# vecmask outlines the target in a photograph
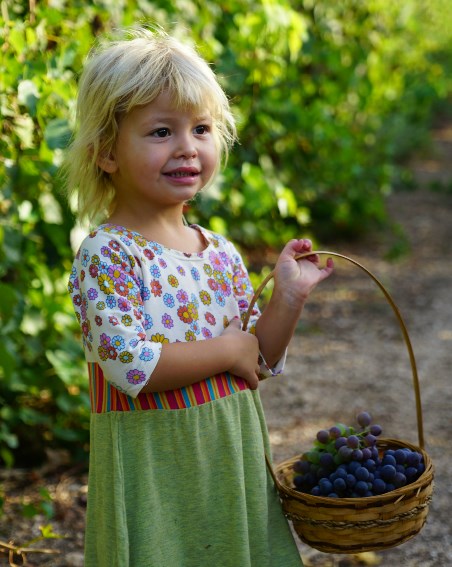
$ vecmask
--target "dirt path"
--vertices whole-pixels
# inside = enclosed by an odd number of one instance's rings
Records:
[[[379,565],[383,567],[444,567],[452,565],[452,523],[451,519],[452,487],[450,480],[450,440],[452,436],[451,402],[452,354],[452,191],[434,192],[425,189],[437,180],[444,188],[452,186],[452,127],[438,131],[434,154],[413,164],[413,169],[424,188],[413,193],[397,193],[388,200],[388,209],[392,219],[403,228],[411,251],[395,263],[383,259],[389,247],[398,243],[389,239],[330,249],[352,257],[368,268],[381,280],[397,304],[407,325],[416,358],[420,381],[426,450],[435,465],[435,491],[426,526],[416,537],[397,548],[361,556],[328,555],[299,544],[306,566],[326,566]],[[309,446],[318,429],[331,426],[337,421],[353,424],[355,416],[362,409],[368,410],[383,428],[384,435],[418,444],[415,404],[408,353],[396,318],[385,298],[369,277],[351,264],[338,260],[335,276],[315,291],[306,310],[299,332],[291,344],[285,378],[267,382],[261,388],[276,462],[294,456]]]

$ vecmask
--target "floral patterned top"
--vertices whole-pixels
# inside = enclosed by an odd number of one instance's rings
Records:
[[[110,383],[121,392],[135,398],[148,380],[152,380],[152,373],[158,362],[163,343],[170,342],[206,340],[220,335],[234,316],[244,317],[254,292],[247,272],[240,255],[232,243],[220,235],[211,233],[196,225],[192,227],[200,231],[207,243],[205,251],[190,254],[167,248],[121,226],[104,224],[89,234],[82,243],[74,261],[68,287],[81,328],[86,361],[98,363]],[[275,368],[270,370],[261,359],[262,376],[279,374],[284,364],[284,356]],[[260,311],[255,307],[250,320],[250,332],[254,329]]]

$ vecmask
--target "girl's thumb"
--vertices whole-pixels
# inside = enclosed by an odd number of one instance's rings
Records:
[[[238,327],[240,327],[240,318],[238,316],[234,316],[229,322],[230,326],[231,324],[235,324]]]

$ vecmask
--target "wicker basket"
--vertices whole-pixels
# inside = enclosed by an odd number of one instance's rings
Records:
[[[419,447],[408,442],[394,439],[378,439],[377,444],[379,451],[406,447],[419,452],[423,455],[426,471],[414,482],[385,494],[371,497],[345,498],[328,498],[302,493],[294,489],[292,481],[293,473],[292,466],[299,456],[282,462],[273,469],[267,457],[267,463],[280,497],[285,514],[292,524],[301,541],[325,553],[358,553],[366,551],[382,550],[402,544],[417,534],[425,524],[432,495],[434,471],[431,459],[424,449],[423,426],[419,382],[414,354],[406,327],[398,309],[389,293],[377,278],[366,268],[354,260],[338,253],[322,251],[299,255],[297,260],[313,254],[324,254],[345,259],[360,268],[371,277],[382,291],[393,309],[401,328],[410,359],[416,403]],[[265,279],[254,295],[242,327],[246,329],[252,309],[267,283],[273,276],[273,271]]]

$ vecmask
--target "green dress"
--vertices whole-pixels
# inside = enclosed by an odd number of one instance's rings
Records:
[[[235,248],[223,237],[202,231],[207,243],[205,252],[191,255],[167,249],[123,228],[106,225],[94,232],[84,241],[74,262],[69,288],[81,327],[89,373],[92,410],[89,485],[85,541],[85,567],[300,567],[302,562],[265,461],[265,454],[270,455],[269,440],[259,393],[249,389],[244,380],[226,373],[210,377],[179,390],[147,394],[139,392],[146,380],[151,379],[163,342],[182,340],[206,340],[221,333],[229,319],[246,311],[252,292],[247,273]],[[262,373],[276,374],[277,370],[269,370],[262,360]],[[256,311],[253,315],[252,325],[260,314]]]

